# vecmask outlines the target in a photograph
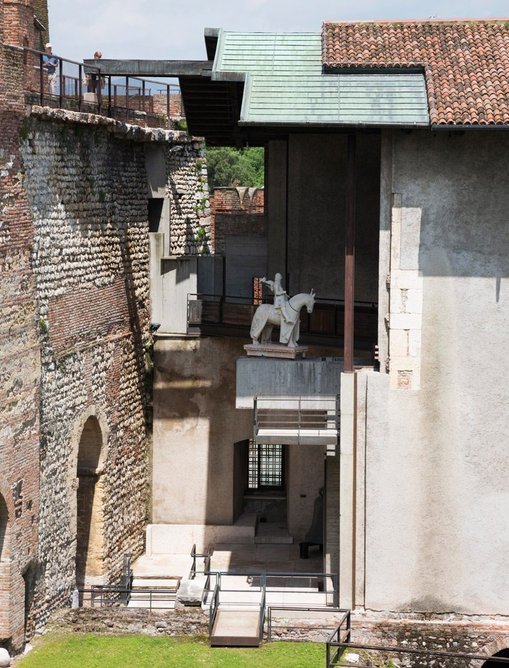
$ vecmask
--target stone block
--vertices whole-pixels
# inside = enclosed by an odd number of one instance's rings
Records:
[[[202,602],[205,591],[206,583],[206,578],[202,577],[197,577],[199,578],[185,580],[181,581],[176,597],[177,601],[186,606],[200,606]]]
[[[417,270],[409,270],[393,269],[391,272],[391,290],[403,288],[406,289],[422,289],[423,279],[421,272]]]
[[[422,318],[420,314],[408,313],[390,313],[390,330],[397,329],[420,329],[421,327]]]
[[[0,647],[0,668],[8,668],[11,664],[11,658],[9,652],[4,648]]]

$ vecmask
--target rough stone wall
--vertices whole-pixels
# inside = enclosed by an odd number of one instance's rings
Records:
[[[102,581],[116,581],[121,573],[123,554],[129,551],[135,558],[143,549],[147,493],[147,420],[145,355],[149,352],[148,194],[144,142],[159,141],[166,147],[172,230],[193,241],[200,222],[205,222],[202,211],[189,208],[203,186],[202,144],[179,133],[147,131],[95,116],[33,107],[31,116],[22,124],[21,139],[25,189],[28,194],[34,229],[32,260],[37,292],[36,316],[41,338],[40,475],[39,559],[33,573],[34,582],[31,618],[36,627],[43,624],[52,610],[69,603],[76,576],[76,503],[78,446],[87,417],[97,417],[103,442],[99,468],[95,471],[103,498],[99,521],[103,529]]]
[[[57,631],[92,633],[123,634],[165,635],[175,636],[196,635],[204,635],[208,633],[208,614],[200,608],[185,608],[170,610],[150,611],[146,609],[122,608],[82,608],[63,611],[55,614],[51,621],[51,629]]]
[[[143,144],[117,138],[102,127],[32,116],[23,126],[22,146],[24,181],[32,213],[35,234],[32,259],[37,286],[37,315],[41,338],[41,509],[39,523],[39,557],[32,617],[39,626],[54,607],[67,604],[75,581],[76,537],[76,471],[79,441],[86,416],[96,415],[103,431],[103,464],[104,580],[113,580],[119,576],[124,552],[141,553],[147,489],[144,365],[144,349],[148,344],[148,245],[146,180]]]
[[[167,194],[170,201],[170,255],[192,255],[205,253],[210,251],[210,209],[206,163],[203,143],[198,140],[192,140],[169,148],[166,155],[167,172],[169,176]],[[205,247],[201,249],[202,241],[197,236],[197,231],[200,226],[204,230]]]
[[[39,416],[38,412],[39,398],[40,366],[38,334],[36,319],[36,294],[31,265],[31,250],[34,238],[27,198],[23,185],[22,165],[19,144],[23,131],[21,115],[25,109],[22,95],[23,67],[22,51],[0,46],[0,180],[0,470],[0,497],[5,501],[6,515],[3,520],[5,534],[0,559],[0,644],[7,644],[17,649],[22,643],[24,638],[25,606],[25,587],[23,576],[35,561],[37,549],[37,520],[39,505]],[[0,12],[0,27],[5,16]]]
[[[375,645],[389,646],[440,653],[482,655],[488,658],[497,652],[509,646],[509,624],[505,621],[481,623],[467,619],[426,621],[417,619],[387,619],[378,621],[354,616],[353,625],[352,641]],[[418,666],[424,668],[476,668],[481,665],[480,661],[458,656],[458,658],[436,655],[372,652],[362,651],[352,648],[351,652],[359,654],[364,658],[372,661],[372,665],[381,665],[382,660],[391,658],[396,665],[407,666]]]
[[[184,112],[182,100],[180,93],[170,93],[170,118],[175,119],[179,119],[184,116]],[[156,93],[152,96],[153,108],[154,113],[163,116],[167,115],[168,107],[166,94]]]

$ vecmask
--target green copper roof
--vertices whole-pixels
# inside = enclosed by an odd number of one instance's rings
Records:
[[[248,125],[306,124],[315,125],[350,125],[429,126],[429,118],[424,73],[363,73],[351,71],[337,74],[324,74],[322,70],[321,35],[313,33],[241,33],[220,31],[213,69],[212,78],[217,80],[245,76],[245,85],[239,124]]]

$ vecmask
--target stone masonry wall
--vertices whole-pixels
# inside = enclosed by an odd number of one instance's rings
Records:
[[[210,222],[210,208],[207,173],[204,146],[200,140],[191,140],[169,148],[166,157],[167,170],[169,177],[167,192],[170,202],[170,255],[193,255],[209,251],[211,235]],[[197,236],[197,231],[201,227],[204,241]],[[205,247],[201,250],[202,242]]]
[[[30,619],[35,628],[42,626],[53,609],[68,605],[75,582],[77,539],[76,514],[77,466],[79,443],[87,417],[95,416],[100,426],[103,443],[97,476],[102,490],[100,522],[103,528],[102,582],[116,582],[121,574],[123,556],[127,551],[135,557],[143,551],[148,484],[147,473],[148,436],[146,382],[146,357],[150,352],[149,319],[149,292],[148,197],[144,142],[157,141],[167,146],[168,188],[172,225],[171,236],[192,251],[198,224],[208,224],[203,210],[195,207],[207,185],[203,183],[202,144],[180,133],[148,131],[96,116],[34,107],[21,128],[24,186],[28,195],[34,229],[32,260],[37,292],[36,318],[41,342],[41,395],[39,556],[33,572],[34,584]]]
[[[26,188],[32,212],[35,235],[32,258],[37,286],[37,316],[41,339],[41,509],[39,521],[39,555],[33,611],[34,622],[39,626],[53,608],[67,604],[75,582],[76,538],[76,484],[78,447],[86,417],[96,415],[102,430],[104,554],[104,580],[114,580],[119,576],[124,552],[139,554],[142,550],[147,488],[144,349],[148,344],[148,246],[146,180],[143,144],[117,138],[102,127],[33,116],[23,126],[22,154]]]
[[[3,499],[5,511],[0,519],[0,534],[4,533],[0,553],[0,644],[15,648],[22,644],[24,637],[25,607],[25,586],[23,575],[27,575],[37,556],[37,521],[39,506],[39,394],[40,368],[38,332],[36,324],[36,291],[31,266],[31,250],[34,237],[29,206],[23,182],[21,157],[19,147],[24,109],[22,92],[23,72],[23,56],[20,50],[0,46],[0,183],[0,501],[0,507]],[[3,4],[0,4],[0,27],[4,26]]]
[[[143,143],[156,141],[167,150],[168,184],[175,252],[197,252],[196,231],[201,226],[208,231],[206,175],[202,144],[181,133],[147,131],[98,116],[25,106],[27,63],[20,48],[2,46],[7,43],[39,48],[40,31],[34,29],[34,12],[47,28],[47,4],[44,0],[0,1],[0,211],[0,554],[0,644],[16,651],[37,627],[41,627],[52,609],[68,604],[75,581],[77,521],[77,464],[79,444],[87,417],[95,417],[103,439],[100,464],[95,473],[103,495],[98,525],[103,527],[102,581],[113,581],[119,577],[124,551],[137,555],[143,550],[147,489],[147,392],[146,355],[149,351],[147,178]]]

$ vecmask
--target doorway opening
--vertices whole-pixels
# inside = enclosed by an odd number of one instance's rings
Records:
[[[244,512],[256,512],[260,523],[276,524],[281,528],[286,528],[287,522],[286,469],[286,446],[280,444],[268,444],[256,443],[251,440],[248,447],[247,472],[247,486],[244,496]]]
[[[0,494],[0,638],[6,638],[10,637],[9,618],[10,586],[10,556],[9,533],[9,519],[7,507],[4,498]]]
[[[91,416],[85,422],[79,444],[77,467],[78,488],[77,493],[77,536],[76,559],[76,584],[78,588],[102,582],[103,572],[104,524],[103,511],[103,488],[100,464],[103,439],[100,426],[96,417]]]

